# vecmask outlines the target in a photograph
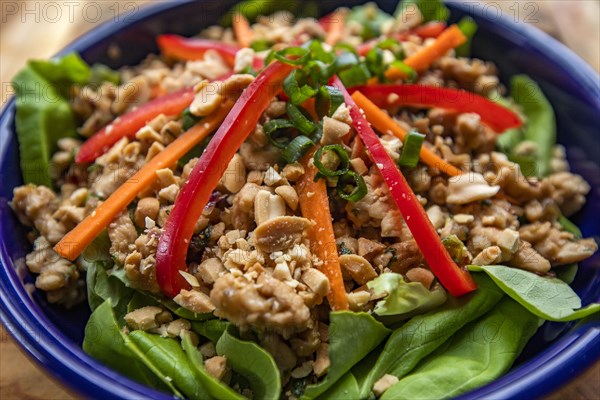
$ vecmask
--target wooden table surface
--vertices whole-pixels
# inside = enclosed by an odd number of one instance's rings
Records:
[[[0,100],[3,104],[11,93],[8,83],[27,58],[45,58],[50,56],[77,36],[103,21],[118,18],[119,13],[134,13],[150,1],[123,1],[113,0],[64,2],[36,1],[16,1],[0,0],[0,75],[2,82],[0,93]],[[600,3],[596,0],[565,0],[525,1],[502,0],[498,1],[483,1],[491,14],[500,9],[517,19],[532,23],[543,29],[564,42],[596,69],[600,71]],[[62,385],[55,382],[25,356],[2,326],[0,326],[0,400],[19,399],[75,399],[76,395],[68,392]],[[600,399],[600,362],[578,378],[548,398],[552,400],[591,400]]]

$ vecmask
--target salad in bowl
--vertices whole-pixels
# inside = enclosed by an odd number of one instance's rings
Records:
[[[505,374],[544,321],[574,321],[598,313],[600,304],[585,305],[570,286],[579,263],[598,251],[594,238],[584,238],[569,218],[583,207],[591,185],[570,170],[563,147],[556,144],[555,113],[538,84],[525,75],[514,75],[507,87],[501,82],[495,64],[470,57],[470,42],[478,26],[467,16],[454,25],[447,22],[449,11],[439,2],[404,1],[391,16],[371,4],[339,9],[320,19],[292,15],[287,9],[264,12],[252,2],[238,5],[223,24],[202,30],[195,38],[162,33],[156,39],[161,54],[150,54],[142,63],[115,71],[103,65],[88,65],[75,53],[50,61],[32,61],[15,77],[16,123],[24,185],[14,189],[11,206],[22,224],[30,228],[31,251],[23,261],[50,302],[69,308],[87,300],[92,312],[86,327],[82,350],[106,365],[143,384],[182,398],[327,399],[451,398],[482,386]]]

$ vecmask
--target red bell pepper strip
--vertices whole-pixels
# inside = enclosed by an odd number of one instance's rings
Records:
[[[422,25],[418,26],[411,29],[407,31],[399,33],[397,36],[397,40],[406,40],[411,35],[415,35],[420,37],[424,39],[431,38],[437,38],[447,27],[446,23],[437,21],[432,21]]]
[[[500,133],[508,129],[521,126],[522,122],[518,115],[506,108],[474,93],[462,90],[441,87],[410,84],[395,85],[376,84],[349,88],[350,92],[359,91],[380,108],[388,108],[396,106],[435,107],[463,113],[470,112],[478,114],[483,122],[495,131]]]
[[[260,117],[271,101],[281,90],[281,83],[295,67],[275,61],[262,71],[237,101],[195,166],[180,193],[169,216],[158,244],[156,260],[156,271],[158,284],[165,295],[171,298],[177,295],[182,289],[189,288],[189,285],[181,275],[180,270],[185,270],[187,252],[195,225],[210,197],[216,187],[232,157],[255,127]]]
[[[170,94],[159,97],[134,109],[118,118],[113,122],[102,129],[82,144],[74,160],[78,163],[93,162],[100,156],[110,149],[111,146],[124,137],[132,138],[140,128],[144,127],[146,123],[160,114],[164,114],[168,116],[177,115],[184,111],[192,102],[194,98],[194,92],[192,88],[186,88]]]
[[[465,270],[461,270],[452,259],[442,243],[441,239],[432,225],[426,213],[405,178],[392,159],[385,150],[381,142],[356,104],[337,76],[334,79],[334,83],[342,92],[355,128],[370,153],[371,157],[381,174],[389,189],[390,193],[397,205],[399,210],[432,271],[442,284],[452,295],[457,297],[468,293],[476,289],[476,285],[469,273]]]
[[[219,53],[231,67],[234,64],[236,55],[239,49],[237,46],[207,39],[193,38],[188,38],[172,34],[164,34],[158,36],[157,43],[164,57],[188,60],[195,60],[202,59],[205,53],[209,50],[213,50]]]
[[[219,42],[206,39],[194,38],[188,38],[177,35],[170,34],[158,35],[157,43],[164,57],[173,58],[183,60],[197,60],[202,59],[207,50],[214,50],[220,54],[230,66],[234,66],[236,54],[241,49],[234,45]],[[258,71],[264,67],[264,61],[258,57],[254,57],[253,62],[253,68]]]

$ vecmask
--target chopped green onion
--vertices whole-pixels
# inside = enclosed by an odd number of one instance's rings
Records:
[[[580,239],[584,236],[583,235],[581,231],[577,225],[572,222],[563,215],[560,215],[557,220],[558,223],[562,226],[565,231],[570,233],[574,235],[576,238]]]
[[[404,143],[399,161],[399,166],[413,168],[418,164],[420,153],[425,137],[425,135],[421,134],[415,130],[411,130],[408,134]]]
[[[368,190],[365,182],[363,177],[352,171],[347,171],[338,181],[338,193],[340,197],[348,201],[355,202],[359,201],[366,195]],[[355,186],[348,183],[348,179],[352,179]],[[350,186],[353,189],[349,192],[347,191]]]
[[[186,108],[182,113],[181,119],[182,121],[182,129],[185,131],[189,130],[189,129],[197,123],[201,118],[194,115],[190,112],[189,108]]]
[[[316,96],[315,101],[315,110],[320,118],[322,118],[325,116],[331,116],[344,101],[343,95],[339,89],[335,87],[331,86],[321,86]]]
[[[292,103],[297,105],[302,103],[312,97],[316,94],[316,90],[307,84],[308,78],[307,73],[302,70],[295,70],[283,80],[283,88],[285,93],[289,98]]]
[[[309,60],[310,56],[310,52],[308,49],[300,47],[289,47],[282,50],[274,52],[271,52],[265,61],[265,66],[269,63],[274,59],[287,64],[297,66],[305,64]]]
[[[338,51],[348,52],[357,56],[358,56],[358,54],[356,48],[348,44],[344,43],[338,43],[333,46],[333,52],[335,53]]]
[[[470,54],[470,50],[473,36],[474,36],[478,28],[476,22],[470,17],[466,16],[461,19],[457,24],[458,27],[467,38],[467,41],[455,49],[456,56],[461,57],[468,57]]]
[[[284,148],[283,153],[283,158],[286,162],[290,163],[298,161],[314,144],[314,142],[304,135],[300,135],[295,138]]]
[[[368,52],[365,58],[365,61],[368,68],[373,75],[382,78],[387,68],[384,62],[383,52],[380,48],[375,47]]]
[[[395,67],[404,72],[408,77],[407,81],[414,81],[417,76],[415,70],[401,61],[397,60],[393,62],[389,65]]]
[[[315,131],[316,125],[303,114],[304,109],[289,102],[286,105],[286,112],[290,120],[297,129],[304,134],[308,135]]]
[[[334,58],[333,53],[329,52],[324,49],[321,42],[317,40],[313,40],[304,45],[310,50],[313,61],[314,60],[320,61],[328,64],[333,62]]]
[[[359,64],[359,59],[357,55],[353,53],[349,52],[341,52],[337,57],[330,66],[332,75],[340,71],[351,67]]]
[[[338,71],[338,75],[345,87],[351,87],[359,85],[366,83],[368,79],[372,77],[371,73],[366,65],[361,63],[339,72]]]
[[[347,152],[342,145],[336,144],[331,145],[327,145],[320,148],[316,151],[313,159],[315,167],[318,169],[321,174],[327,177],[332,177],[341,176],[345,174],[349,171],[349,156]],[[337,170],[332,170],[326,167],[321,161],[324,153],[330,151],[334,152],[340,159],[341,163]]]
[[[290,120],[284,119],[275,119],[267,122],[263,125],[263,130],[265,134],[271,143],[276,147],[283,149],[290,143],[290,139],[286,131],[291,128],[295,128],[295,126]]]
[[[384,50],[388,50],[392,52],[398,59],[403,59],[405,55],[404,54],[404,50],[401,43],[397,39],[388,38],[379,42],[375,47]]]
[[[268,50],[272,47],[273,43],[272,42],[265,39],[260,39],[252,42],[250,46],[254,51],[258,52]]]

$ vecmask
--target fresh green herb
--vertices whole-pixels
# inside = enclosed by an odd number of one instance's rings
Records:
[[[297,106],[289,102],[286,105],[286,112],[288,117],[295,127],[302,133],[306,135],[309,135],[315,131],[317,127],[306,115],[307,113],[301,106]]]
[[[309,60],[310,56],[310,50],[302,47],[288,47],[278,51],[273,51],[269,54],[265,60],[265,66],[269,63],[274,59],[287,64],[297,66],[304,65]]]
[[[365,182],[363,177],[359,175],[352,171],[347,171],[346,173],[339,177],[337,185],[338,191],[338,195],[343,199],[347,201],[354,202],[360,201],[361,199],[365,197],[368,192],[368,189]]]
[[[199,121],[201,120],[201,117],[196,116],[191,113],[188,107],[182,112],[181,117],[182,129],[185,131],[189,130],[192,127]]]
[[[463,328],[446,343],[419,364],[416,369],[382,394],[381,400],[390,400],[423,398],[423,389],[427,388],[426,399],[442,399],[453,398],[472,389],[483,386],[504,374],[511,366],[540,325],[540,320],[510,298],[504,298],[494,309],[477,321],[471,323]]]
[[[283,149],[288,146],[291,140],[290,135],[288,131],[290,129],[295,129],[295,125],[290,120],[284,119],[275,119],[269,121],[263,125],[263,130],[271,144],[278,148]]]
[[[375,3],[366,3],[368,4],[353,7],[346,18],[346,22],[355,22],[364,28],[362,34],[363,39],[368,39],[376,37],[380,35],[382,26],[386,23],[393,21],[393,17],[378,8]]]
[[[344,103],[344,99],[342,94],[340,90],[335,87],[331,86],[323,85],[319,89],[315,99],[315,110],[320,118],[322,118],[325,116],[332,116],[334,112],[338,109],[340,105]]]
[[[348,152],[344,149],[342,145],[336,144],[327,145],[320,148],[315,152],[314,159],[314,164],[315,166],[323,176],[329,177],[333,177],[340,176],[346,174],[349,170],[349,157]],[[325,166],[322,162],[323,155],[327,152],[332,152],[336,154],[340,160],[340,164],[336,170],[332,170]]]
[[[446,291],[439,285],[430,291],[419,282],[406,282],[401,274],[393,273],[384,273],[373,280],[367,283],[367,287],[371,290],[374,296],[386,295],[383,299],[378,301],[373,312],[380,316],[393,316],[393,319],[387,319],[383,321],[388,325],[393,322],[409,318],[415,315],[423,314],[442,305],[446,300]]]
[[[543,277],[527,271],[500,265],[488,266],[479,266],[469,265],[469,271],[483,271],[508,295],[518,302],[532,313],[545,320],[564,322],[583,318],[600,311],[600,303],[593,303],[581,309],[581,300],[568,284],[557,278]]]
[[[217,353],[227,357],[228,363],[234,371],[246,378],[250,383],[255,398],[269,400],[279,400],[281,393],[281,381],[278,367],[270,354],[255,343],[242,340],[238,338],[234,328],[231,325],[223,334],[218,341],[216,345]]]
[[[403,62],[399,60],[396,60],[389,65],[400,70],[407,76],[406,80],[407,82],[411,82],[415,80],[417,76],[417,74],[415,70]]]
[[[293,139],[284,149],[282,153],[283,159],[288,163],[292,163],[298,161],[313,145],[314,147],[314,142],[309,138],[303,135],[300,135]]]
[[[450,10],[445,6],[441,0],[403,0],[398,6],[395,13],[396,18],[404,19],[408,18],[416,12],[415,6],[423,17],[423,22],[440,21],[447,21],[450,15]]]
[[[339,71],[338,75],[342,82],[346,87],[351,87],[360,85],[366,83],[372,76],[367,65],[363,63],[358,64],[354,65],[349,68]]]
[[[72,85],[83,85],[88,82],[91,74],[89,66],[76,54],[72,53],[56,60],[46,61],[29,61],[26,67],[19,72],[13,80],[13,86],[16,93],[16,115],[15,119],[17,136],[19,144],[21,169],[25,183],[30,183],[52,187],[50,164],[52,154],[58,150],[57,144],[59,139],[67,137],[77,137],[75,117],[70,107],[68,99],[69,91]]]
[[[394,54],[396,58],[400,60],[404,58],[404,52],[403,47],[401,42],[395,39],[390,38],[379,41],[375,47],[384,50],[389,50]]]
[[[250,45],[250,46],[254,51],[259,52],[268,50],[272,48],[273,43],[265,39],[262,39],[258,40],[254,40]]]
[[[321,42],[317,40],[313,40],[304,45],[311,51],[311,56],[313,60],[317,60],[322,62],[328,64],[334,61],[335,57],[330,51],[326,51],[323,47]]]
[[[293,104],[299,105],[315,95],[318,92],[308,84],[309,75],[306,71],[297,69],[292,72],[283,82],[283,88],[285,93]]]
[[[474,36],[477,31],[478,27],[475,21],[471,17],[467,16],[461,19],[457,24],[458,27],[461,31],[466,37],[467,41],[455,49],[456,55],[458,57],[469,57],[471,52],[471,48],[472,40]]]
[[[499,302],[504,293],[487,277],[474,275],[474,278],[478,285],[478,290],[461,298],[449,297],[446,303],[441,307],[423,315],[415,316],[392,333],[379,357],[367,376],[360,383],[360,398],[368,397],[374,383],[386,374],[394,375],[400,378],[404,376],[409,372],[424,358],[441,345],[457,331],[468,323],[478,318],[487,312]]]
[[[425,137],[426,136],[413,129],[408,134],[404,142],[402,150],[401,155],[398,162],[401,167],[413,168],[417,166],[419,159],[421,150]]]
[[[348,371],[381,343],[392,332],[368,314],[343,311],[330,313],[330,338],[329,355],[331,363],[328,373],[322,381],[307,387],[301,400],[317,399],[343,377]]]
[[[270,15],[278,11],[288,11],[294,15],[298,15],[302,8],[304,2],[293,0],[283,2],[270,0],[244,0],[236,4],[224,14],[219,24],[226,27],[232,26],[233,16],[238,12],[251,22],[255,22],[256,18],[262,15]]]

